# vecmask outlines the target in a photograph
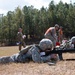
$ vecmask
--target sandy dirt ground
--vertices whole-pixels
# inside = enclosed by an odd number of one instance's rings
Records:
[[[63,54],[64,61],[59,61],[54,65],[49,65],[46,63],[34,63],[33,61],[26,63],[12,63],[4,64],[0,64],[0,75],[75,75],[75,53],[65,53],[67,54]],[[0,57],[3,56],[9,56],[20,51],[18,51],[18,46],[13,46],[11,47],[0,47]]]

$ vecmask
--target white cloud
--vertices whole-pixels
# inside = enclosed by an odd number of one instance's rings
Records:
[[[39,8],[43,7],[41,6],[48,7],[49,3],[53,0],[24,0],[27,4],[27,6],[33,5],[34,7],[35,8],[41,9]],[[54,0],[55,4],[59,3],[61,1],[64,3],[70,3],[70,1],[72,1],[73,4],[75,0],[58,0]]]
[[[29,6],[33,5],[34,7],[35,8],[40,9],[42,6],[47,7],[48,7],[49,3],[53,0],[0,0],[0,13],[6,14],[8,10],[9,11],[14,11],[16,7],[17,8],[19,5],[22,9],[23,8],[23,6],[26,6],[24,5]],[[64,4],[65,2],[70,3],[70,1],[72,1],[72,3],[75,2],[75,0],[65,0],[61,0]],[[60,0],[54,0],[55,3],[58,3]]]
[[[2,14],[7,15],[5,14],[9,11],[1,9],[0,10],[0,14]]]
[[[59,3],[61,1],[64,3],[70,3],[70,0],[53,0],[57,3]]]
[[[35,8],[40,9],[42,6],[47,7],[48,7],[48,6],[50,2],[50,0],[24,0],[27,4],[28,2],[28,6],[33,5],[34,7]]]

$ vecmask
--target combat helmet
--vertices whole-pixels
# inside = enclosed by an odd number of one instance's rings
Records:
[[[71,43],[75,44],[75,37],[74,35],[71,39]]]
[[[43,50],[52,49],[53,45],[52,41],[48,39],[44,38],[45,39],[42,39],[39,43],[40,48]]]

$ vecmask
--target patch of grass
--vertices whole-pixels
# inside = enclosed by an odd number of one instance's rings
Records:
[[[75,75],[75,61],[70,60],[72,61],[67,60],[69,61],[59,61],[55,64],[57,65],[51,66],[50,66],[46,63],[35,63],[31,61],[32,62],[26,63],[12,63],[4,64],[0,64],[0,75]],[[11,46],[9,47],[0,47],[0,57],[3,56],[9,56],[18,52],[19,52],[18,47],[19,46]],[[72,54],[69,53],[65,53],[67,54],[63,54],[64,59],[67,59],[65,58],[69,59],[74,58],[75,60],[75,53],[70,53]]]
[[[19,52],[18,47],[19,46],[11,46],[9,47],[0,47],[0,57],[3,56],[9,56],[18,52]]]

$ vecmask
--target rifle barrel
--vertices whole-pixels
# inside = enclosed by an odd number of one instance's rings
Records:
[[[56,50],[49,51],[49,54],[55,54],[66,53],[75,52],[75,48],[73,49],[66,49],[62,50],[64,49]]]

